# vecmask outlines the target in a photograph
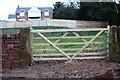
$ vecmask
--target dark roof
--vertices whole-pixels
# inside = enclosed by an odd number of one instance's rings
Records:
[[[20,13],[18,12],[22,9],[26,11],[27,12],[33,7],[19,7],[17,8],[16,9],[16,13]],[[43,10],[48,9],[52,14],[53,12],[53,11],[52,7],[36,7],[41,11],[45,11]]]
[[[39,10],[44,11],[46,9],[48,9],[52,14],[53,12],[53,11],[52,7],[38,7]]]
[[[16,15],[14,14],[9,14],[8,17],[8,19],[10,19],[13,18],[11,19],[16,18]]]

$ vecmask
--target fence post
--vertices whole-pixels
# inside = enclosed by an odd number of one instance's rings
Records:
[[[30,37],[31,39],[30,35],[31,36],[30,32],[30,28],[24,28],[20,29],[20,56],[19,54],[20,58],[20,68],[24,68],[28,66],[31,66],[32,60],[32,56],[31,58],[32,54],[31,43]]]
[[[32,54],[33,50],[33,33],[30,32],[30,38],[29,36],[30,42],[31,56],[30,54],[31,58],[31,67],[33,64],[33,57],[32,59],[33,56],[33,52]],[[32,25],[30,28],[30,31],[33,30]]]
[[[120,39],[119,41],[120,37],[120,27],[115,26],[111,26],[110,28],[109,39],[109,60],[112,61],[120,62]]]
[[[107,33],[107,43],[110,43],[110,25],[108,25],[107,28],[108,32]],[[107,44],[108,49],[109,48],[109,44]],[[107,51],[109,54],[109,49]],[[107,57],[109,56],[108,54]]]

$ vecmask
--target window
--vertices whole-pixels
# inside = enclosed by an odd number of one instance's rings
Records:
[[[24,12],[20,12],[20,16],[25,16],[25,13]]]
[[[49,12],[44,12],[44,16],[49,16]]]

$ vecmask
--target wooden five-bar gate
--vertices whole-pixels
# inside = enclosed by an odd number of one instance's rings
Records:
[[[45,60],[67,60],[71,61],[75,59],[91,59],[106,58],[108,54],[108,35],[109,29],[107,28],[80,28],[78,29],[49,29],[31,30],[31,31],[33,38],[32,42],[33,54],[33,59],[34,61]]]

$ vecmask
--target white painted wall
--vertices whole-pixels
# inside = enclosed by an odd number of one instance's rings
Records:
[[[33,6],[28,12],[28,17],[41,17],[41,12],[37,7]]]

